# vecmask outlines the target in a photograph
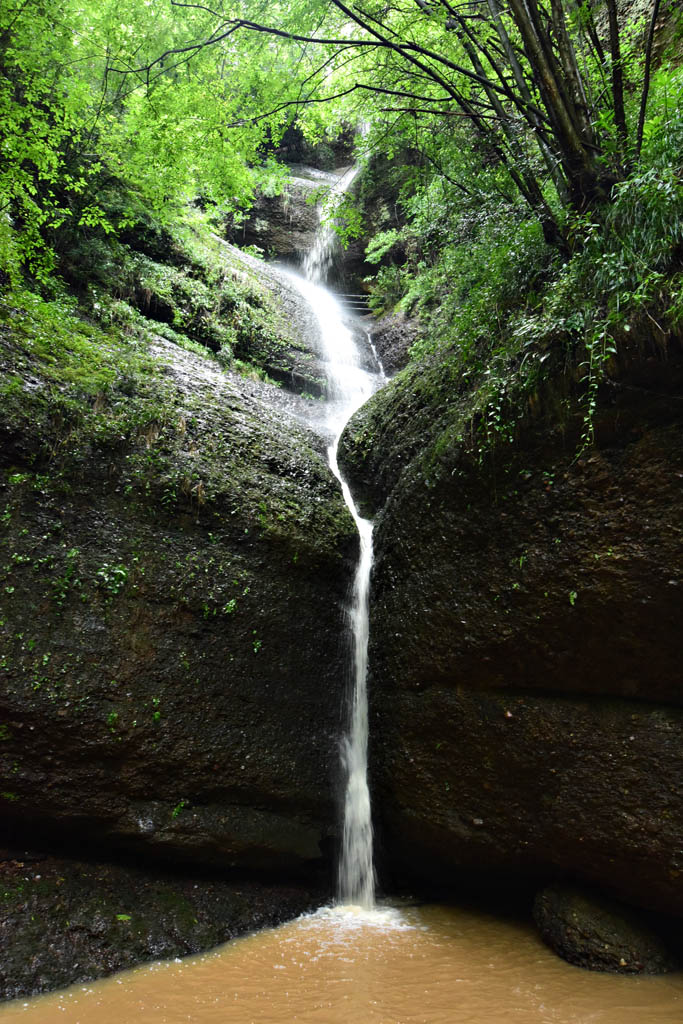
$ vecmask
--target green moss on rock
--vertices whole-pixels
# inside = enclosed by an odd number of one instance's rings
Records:
[[[168,858],[299,872],[329,855],[328,836],[334,829],[333,784],[336,771],[336,731],[344,677],[343,609],[357,541],[353,523],[324,459],[321,442],[292,419],[275,389],[224,371],[215,361],[158,338],[93,326],[66,306],[27,297],[6,310],[0,352],[13,397],[1,406],[0,523],[0,719],[7,727],[0,749],[3,799],[0,813],[14,830],[55,836],[71,828],[91,842],[155,852]],[[189,810],[174,815],[181,800]]]

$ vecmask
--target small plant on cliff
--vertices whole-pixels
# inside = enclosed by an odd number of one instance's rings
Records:
[[[126,583],[129,572],[126,566],[122,564],[113,565],[105,562],[102,567],[98,569],[96,575],[99,585],[111,595],[116,595],[122,590]]]
[[[56,577],[52,582],[52,593],[58,607],[62,608],[71,589],[80,587],[81,583],[80,578],[76,575],[77,567],[77,560],[79,553],[79,549],[73,548],[66,553],[66,563],[65,568],[61,576]]]
[[[181,799],[177,805],[173,809],[171,813],[171,817],[175,820],[189,804],[189,801],[186,799]]]

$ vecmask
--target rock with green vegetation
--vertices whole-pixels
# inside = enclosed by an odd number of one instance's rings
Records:
[[[509,400],[517,362],[497,392],[486,382],[471,390],[446,357],[435,355],[403,371],[352,420],[342,440],[342,462],[367,510],[377,512],[371,612],[371,734],[374,798],[388,878],[448,882],[455,871],[467,868],[547,875],[564,871],[611,891],[629,903],[683,913],[681,826],[683,815],[683,712],[680,683],[680,623],[683,606],[681,482],[683,469],[680,399],[683,369],[679,340],[671,338],[667,351],[646,334],[623,350],[598,394],[593,424],[595,444],[580,450],[586,409],[577,402],[575,377],[559,373],[515,405]]]
[[[628,974],[657,974],[679,969],[681,962],[661,935],[662,921],[657,921],[654,927],[644,916],[623,905],[590,892],[566,885],[552,885],[537,894],[534,904],[534,919],[545,941],[552,949],[569,962],[588,969]]]
[[[260,193],[255,197],[253,204],[247,214],[233,214],[229,220],[227,231],[230,240],[241,246],[254,246],[270,258],[276,258],[295,265],[299,264],[304,254],[311,248],[319,221],[316,197],[329,187],[330,175],[320,174],[319,177],[295,177],[276,194]]]
[[[282,873],[306,873],[330,857],[336,818],[333,797],[339,711],[345,677],[344,604],[357,544],[354,526],[324,459],[321,441],[295,422],[279,389],[223,370],[215,360],[132,326],[104,328],[85,321],[74,306],[25,294],[4,305],[0,338],[2,397],[0,408],[0,750],[2,769],[0,808],[6,833],[40,839],[46,849],[58,839],[179,862]]]
[[[319,325],[312,311],[286,273],[223,241],[218,250],[219,264],[225,269],[218,290],[221,326],[230,331],[230,338],[222,342],[217,354],[221,362],[264,377],[289,391],[309,397],[323,397],[326,390],[325,369],[320,360]],[[226,293],[229,297],[224,305],[221,296]]]
[[[318,356],[318,323],[286,274],[226,242],[212,232],[216,218],[195,209],[187,209],[171,235],[155,225],[130,227],[124,244],[109,239],[106,257],[98,250],[94,266],[89,263],[89,249],[71,255],[85,261],[78,274],[66,277],[72,285],[86,291],[101,322],[143,332],[151,328],[173,343],[202,352],[213,353],[221,365],[259,379],[269,380],[294,393],[319,396],[325,392],[325,373]]]
[[[248,213],[232,212],[226,221],[226,237],[241,247],[253,247],[268,257],[298,269],[313,246],[321,215],[331,190],[353,163],[353,157],[347,152],[345,162],[330,171],[322,171],[314,167],[296,165],[290,166],[290,177],[279,192],[265,190],[257,195]],[[357,188],[353,184],[340,202],[338,196],[334,221],[340,242],[332,253],[326,276],[327,283],[343,293],[359,293],[362,287],[364,245],[359,236],[363,230],[363,222],[355,192]],[[368,207],[362,210],[369,222]]]
[[[304,888],[293,884],[229,879],[213,874],[174,874],[163,868],[50,856],[26,850],[0,850],[0,934],[4,951],[0,968],[0,998],[11,999],[97,979],[146,960],[166,959],[201,952],[246,932],[278,924],[314,906],[313,883]]]

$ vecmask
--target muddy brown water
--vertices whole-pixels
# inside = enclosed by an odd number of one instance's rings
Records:
[[[201,1024],[292,1024],[518,1024],[680,1024],[683,1020],[683,974],[646,978],[593,974],[562,962],[543,946],[531,927],[481,913],[441,907],[374,910],[323,910],[278,928],[237,940],[211,953],[176,961],[144,965],[106,980],[27,1001],[10,1002],[0,1009],[0,1022],[21,1021],[25,1024],[179,1024],[186,1021]]]

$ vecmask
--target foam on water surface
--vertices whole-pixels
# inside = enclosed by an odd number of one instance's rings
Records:
[[[140,967],[101,982],[76,986],[62,993],[0,1006],[0,1024],[182,1024],[469,1024],[679,1024],[683,1018],[683,975],[643,978],[596,974],[566,965],[544,946],[529,923],[498,919],[486,913],[435,907],[378,907],[371,909],[352,905],[327,907],[277,928],[239,939],[209,954]]]

